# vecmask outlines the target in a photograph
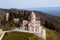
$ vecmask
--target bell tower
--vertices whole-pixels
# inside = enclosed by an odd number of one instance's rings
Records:
[[[33,31],[35,31],[35,23],[36,19],[35,16],[36,16],[34,12],[32,12],[31,15],[31,23]]]

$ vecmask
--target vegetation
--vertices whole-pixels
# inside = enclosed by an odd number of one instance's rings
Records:
[[[46,29],[46,32],[47,38],[45,39],[50,40],[60,40],[60,34],[58,32],[48,29]]]
[[[5,31],[11,30],[11,29],[15,28],[15,25],[11,22],[6,21],[5,23],[5,27],[2,29]]]
[[[48,28],[48,29],[54,30],[55,32],[56,29],[52,23],[49,23],[47,20],[44,23],[43,22],[41,22],[41,25],[44,27]],[[42,20],[41,20],[42,21]]]
[[[31,38],[31,40],[43,40],[41,38],[36,35],[35,35],[31,33],[19,32],[9,32],[11,33],[6,33],[3,38],[2,40],[8,40],[6,39],[11,40],[18,40],[16,39],[21,40],[28,40],[26,39]]]
[[[17,11],[19,12],[10,12],[10,17],[9,18],[10,22],[13,18],[19,18],[19,23],[20,23],[24,20],[28,20],[28,16],[30,16],[25,14],[27,13],[21,12]]]
[[[15,28],[14,26],[9,26],[11,27],[5,27],[4,26],[3,31],[7,31],[11,30]]]

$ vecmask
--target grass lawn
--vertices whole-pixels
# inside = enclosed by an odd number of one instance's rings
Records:
[[[11,36],[6,39],[8,40],[27,40],[29,39],[24,37],[18,36]]]
[[[36,35],[35,35],[31,33],[19,32],[9,32],[11,33],[6,33],[3,38],[2,40],[28,40],[28,38],[31,38],[33,40],[43,40],[41,38]]]
[[[49,29],[46,29],[46,31],[47,35],[46,33],[47,37],[46,39],[49,40],[60,40],[60,34],[59,33]]]

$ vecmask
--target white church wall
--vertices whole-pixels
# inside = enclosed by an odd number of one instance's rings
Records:
[[[44,40],[46,40],[46,29],[43,29],[43,35],[42,36]]]

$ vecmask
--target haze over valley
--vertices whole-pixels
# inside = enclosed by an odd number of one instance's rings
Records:
[[[34,8],[25,8],[28,10],[35,10],[44,12],[55,16],[59,16],[60,18],[60,7],[36,7]]]

